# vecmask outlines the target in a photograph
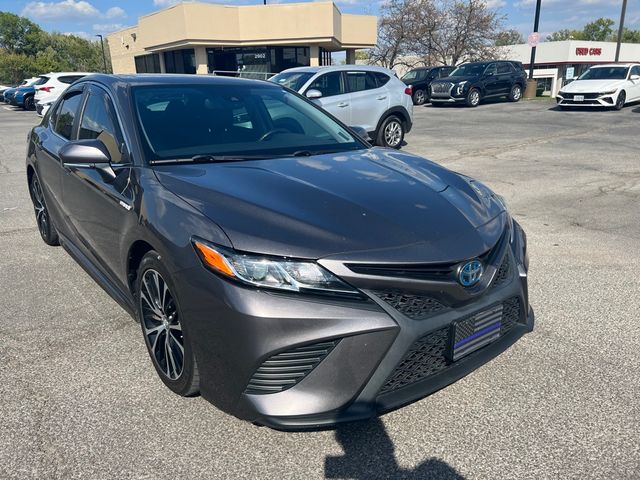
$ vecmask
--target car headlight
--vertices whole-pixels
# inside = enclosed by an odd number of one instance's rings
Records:
[[[614,90],[603,92],[599,95],[609,95],[614,94],[619,90],[617,89],[612,89]]]
[[[456,87],[456,94],[459,95],[463,93],[465,84],[468,82],[466,81],[461,81]]]
[[[267,288],[297,292],[324,293],[361,296],[358,291],[329,272],[313,261],[299,261],[254,254],[240,253],[227,248],[220,247],[198,239],[194,239],[193,244],[197,253],[205,266],[213,272],[248,285]]]

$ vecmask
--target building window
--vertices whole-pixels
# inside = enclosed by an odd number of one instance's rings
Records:
[[[242,76],[240,77],[265,79],[274,74],[293,67],[306,66],[310,64],[309,47],[255,47],[237,48],[207,48],[208,72],[223,75]]]
[[[194,49],[183,49],[181,50],[177,50],[164,52],[165,68],[166,73],[177,73],[196,74],[195,52]]]
[[[149,55],[137,56],[135,58],[136,73],[161,73],[160,64],[159,54],[153,54]]]

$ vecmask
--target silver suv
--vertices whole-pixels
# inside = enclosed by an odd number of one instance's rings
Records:
[[[413,106],[411,89],[396,77],[393,71],[380,67],[351,65],[320,67],[299,67],[286,70],[274,76],[270,80],[305,95],[346,125],[364,129],[377,145],[400,149],[405,135],[412,128]]]

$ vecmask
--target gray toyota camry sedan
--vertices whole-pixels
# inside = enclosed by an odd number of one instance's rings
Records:
[[[283,429],[316,427],[371,417],[421,398],[453,382],[492,359],[533,328],[534,317],[527,296],[528,257],[525,233],[508,212],[503,200],[482,183],[417,156],[395,150],[370,147],[355,128],[349,128],[295,92],[267,82],[204,76],[153,75],[127,76],[92,75],[74,83],[30,132],[27,155],[27,178],[40,235],[47,245],[61,245],[141,326],[141,334],[159,378],[175,393],[186,396],[199,394],[224,411],[255,423]]]

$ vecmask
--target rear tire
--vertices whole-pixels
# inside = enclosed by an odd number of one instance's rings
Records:
[[[36,173],[34,171],[29,184],[29,189],[36,217],[37,226],[42,239],[47,245],[54,246],[59,246],[59,239],[57,231],[47,208],[43,193],[41,184]]]
[[[404,138],[404,126],[402,121],[396,115],[389,115],[382,123],[376,135],[376,144],[380,146],[391,148],[399,149]]]
[[[479,105],[480,101],[480,92],[475,88],[471,88],[467,95],[466,101],[466,105],[469,107],[476,107]]]
[[[35,103],[34,96],[29,96],[24,99],[24,109],[27,110],[32,111],[30,110],[35,110]]]
[[[522,87],[518,84],[516,84],[512,86],[509,96],[509,100],[512,102],[519,102],[522,97]]]
[[[616,100],[616,105],[615,103],[614,109],[618,111],[623,109],[626,102],[626,93],[623,89],[619,94]]]
[[[183,396],[192,396],[198,393],[200,381],[198,369],[188,331],[184,328],[185,324],[176,295],[176,289],[166,268],[161,262],[159,254],[152,250],[144,255],[137,273],[136,286],[137,308],[145,344],[155,369],[163,383],[176,394]]]
[[[422,105],[426,103],[427,101],[427,95],[425,90],[417,89],[413,94],[412,98],[414,105]]]

